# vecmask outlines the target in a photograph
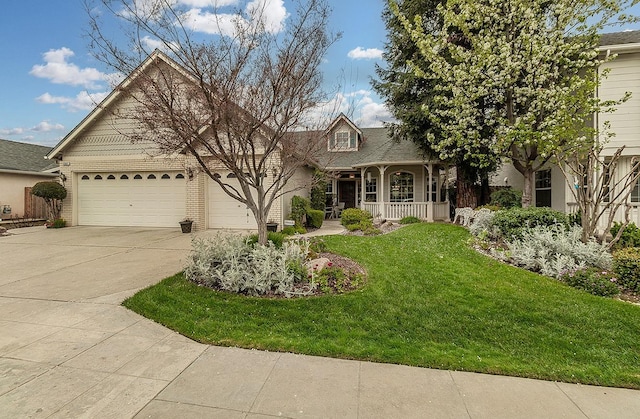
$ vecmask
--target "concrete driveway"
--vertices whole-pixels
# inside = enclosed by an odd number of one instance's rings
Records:
[[[516,417],[635,418],[640,410],[640,392],[452,371],[446,371],[202,345],[175,333],[120,306],[121,301],[138,290],[180,270],[190,247],[190,236],[173,229],[100,228],[75,227],[53,230],[37,227],[11,231],[16,234],[0,238],[0,418],[240,418],[297,417],[374,418],[444,417],[455,418],[512,418]]]

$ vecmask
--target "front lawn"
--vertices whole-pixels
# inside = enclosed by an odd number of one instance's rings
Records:
[[[640,306],[595,296],[573,289],[555,280],[506,265],[479,254],[468,246],[469,235],[464,228],[444,224],[414,224],[386,235],[370,237],[354,236],[332,236],[324,239],[330,249],[358,261],[368,272],[368,283],[362,290],[343,295],[292,299],[274,299],[252,298],[217,292],[189,283],[180,273],[125,300],[124,305],[191,338],[204,343],[446,369],[461,370],[609,386],[640,388]]]

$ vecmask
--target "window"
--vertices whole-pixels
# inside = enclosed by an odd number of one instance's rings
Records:
[[[102,176],[101,175],[97,175],[93,178],[96,180],[102,180]]]
[[[186,177],[182,174],[180,173],[178,174],[177,174],[175,178],[178,179],[183,179]]]
[[[376,202],[377,200],[377,178],[372,177],[370,180],[366,180],[365,187],[365,202]]]
[[[161,177],[161,179],[170,179],[170,175],[169,175],[165,173],[165,175],[164,173]]]
[[[603,183],[602,187],[603,189],[603,202],[609,202],[612,192],[611,188],[612,178],[612,170],[611,163],[609,162],[604,165],[603,170],[604,170]]]
[[[640,201],[640,176],[633,185],[634,185],[630,196],[630,201],[634,203],[639,203]],[[637,175],[637,170],[639,169],[636,169],[632,175],[632,178]]]
[[[391,174],[390,179],[391,190],[390,191],[390,202],[413,202],[414,198],[414,178],[413,174],[405,172],[398,172]]]
[[[325,198],[325,202],[326,206],[332,206],[333,204],[333,181],[329,180],[326,184]]]
[[[125,174],[124,174],[120,176],[120,179],[125,180],[129,179],[129,177]]]
[[[353,150],[357,148],[356,141],[356,136],[354,132],[348,131],[340,131],[335,133],[333,140],[331,142],[331,148],[341,150]]]
[[[147,179],[156,179],[156,176],[153,174],[149,174],[147,177]]]
[[[115,176],[111,174],[107,176],[107,179],[110,180],[115,180]]]
[[[136,174],[134,177],[135,180],[139,180],[143,178],[142,177],[140,174]]]
[[[535,172],[535,180],[536,198],[535,203],[536,207],[551,207],[551,169],[547,170],[543,170]]]
[[[88,180],[90,179],[88,175],[83,175],[81,179],[84,180]]]

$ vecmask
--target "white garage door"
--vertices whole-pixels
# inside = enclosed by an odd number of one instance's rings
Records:
[[[87,173],[78,175],[78,225],[112,226],[177,227],[179,221],[185,217],[186,211],[186,187],[184,174],[177,172],[150,172],[131,173]]]
[[[209,189],[208,197],[209,205],[208,209],[209,215],[209,228],[218,228],[252,230],[257,230],[257,224],[252,211],[245,205],[227,195],[217,183],[209,178]],[[235,179],[233,174],[227,173],[220,173],[220,176],[224,178],[225,183],[229,184],[240,190],[237,179]]]

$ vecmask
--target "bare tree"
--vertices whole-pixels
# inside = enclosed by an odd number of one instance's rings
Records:
[[[199,167],[230,196],[247,206],[257,221],[260,244],[267,242],[266,225],[273,202],[289,191],[286,183],[300,167],[312,161],[321,144],[321,130],[309,130],[307,135],[290,135],[293,130],[311,126],[306,116],[319,103],[328,101],[322,89],[321,63],[328,49],[340,36],[327,30],[330,11],[324,0],[297,1],[295,13],[282,24],[270,19],[269,1],[256,1],[233,14],[208,14],[210,35],[193,29],[198,24],[193,15],[181,2],[172,0],[98,0],[99,6],[87,3],[86,8],[90,18],[91,47],[96,57],[122,74],[135,74],[120,90],[137,105],[118,117],[131,119],[137,129],[130,135],[133,141],[152,141],[166,154],[185,152],[191,155]],[[116,19],[120,26],[118,33],[107,34],[101,21],[107,17]],[[229,170],[237,180],[237,187],[215,172],[220,169]],[[128,42],[126,49],[117,45],[124,33]],[[150,54],[150,45],[160,49]]]
[[[602,156],[602,146],[595,145],[584,152],[563,157],[559,165],[568,184],[581,216],[582,236],[582,241],[586,242],[597,235],[598,229],[602,229],[601,240],[605,242],[609,231],[619,211],[623,211],[622,225],[617,234],[608,244],[610,248],[619,240],[624,230],[630,221],[630,211],[632,207],[629,203],[629,198],[640,175],[640,160],[631,157],[630,167],[623,170],[618,170],[625,146],[620,147],[610,156]]]

